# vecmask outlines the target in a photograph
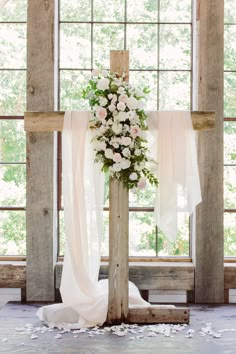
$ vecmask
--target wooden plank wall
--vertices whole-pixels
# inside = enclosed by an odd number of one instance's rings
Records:
[[[44,133],[32,132],[27,134],[27,194],[26,217],[27,241],[27,273],[26,277],[27,291],[27,301],[54,301],[55,296],[54,283],[54,267],[56,259],[56,243],[53,239],[53,160],[54,136],[52,132]],[[45,111],[54,109],[54,1],[46,1],[30,0],[28,4],[27,47],[27,110],[34,111]]]
[[[195,43],[198,50],[198,56],[195,60],[194,75],[196,75],[194,82],[196,88],[194,109],[203,110],[216,110],[216,120],[215,129],[210,132],[201,132],[198,137],[198,156],[202,194],[203,202],[197,207],[196,216],[196,237],[195,244],[196,246],[194,258],[195,262],[195,299],[196,303],[222,303],[224,300],[224,265],[223,260],[224,256],[223,239],[223,62],[224,58],[223,45],[224,21],[224,2],[221,0],[213,0],[209,1],[201,0],[197,0],[195,5],[196,15]]]

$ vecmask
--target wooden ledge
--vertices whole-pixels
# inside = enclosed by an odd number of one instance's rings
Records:
[[[62,131],[63,127],[64,111],[58,111],[54,112],[25,112],[24,117],[24,127],[25,131],[34,132],[45,132]],[[194,130],[201,131],[212,130],[215,126],[215,111],[192,111],[191,113],[193,126]]]
[[[162,323],[177,324],[184,323],[188,324],[190,317],[190,310],[187,308],[176,307],[172,305],[154,305],[147,307],[129,307],[128,314],[128,323],[147,324]]]

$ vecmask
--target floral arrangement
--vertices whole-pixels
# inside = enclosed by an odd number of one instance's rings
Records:
[[[95,162],[101,163],[103,172],[109,172],[110,176],[122,181],[129,189],[136,187],[141,189],[145,188],[147,179],[152,184],[158,185],[158,181],[156,177],[146,166],[150,160],[147,155],[148,151],[147,146],[146,134],[147,124],[146,122],[147,116],[144,110],[144,104],[143,100],[149,91],[146,87],[142,92],[134,88],[129,83],[125,81],[125,73],[120,77],[115,73],[111,73],[105,70],[96,69],[92,71],[92,76],[87,87],[83,91],[82,97],[89,100],[90,105],[92,109],[92,115],[90,123],[94,129],[92,141],[95,152]]]

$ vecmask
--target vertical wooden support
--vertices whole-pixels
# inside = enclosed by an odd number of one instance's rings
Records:
[[[111,324],[117,324],[127,320],[128,312],[128,275],[129,271],[128,264],[128,248],[129,244],[128,240],[129,230],[128,232],[129,216],[129,204],[128,189],[120,182],[112,178],[110,179],[109,214],[109,287],[108,310],[107,321]],[[111,51],[110,68],[111,72],[117,72],[121,75],[124,70],[127,73],[126,80],[128,80],[129,64],[128,51]]]
[[[216,120],[215,129],[210,132],[200,132],[198,139],[198,157],[200,173],[200,178],[203,202],[197,208],[196,214],[195,267],[195,303],[224,303],[224,297],[223,228],[223,63],[224,59],[223,44],[224,20],[224,2],[221,0],[213,0],[209,1],[201,0],[196,0],[196,32],[196,42],[198,57],[195,62],[194,75],[197,73],[195,83],[197,90],[195,96],[195,104],[194,109],[203,110],[216,110]]]
[[[27,173],[26,218],[27,240],[27,272],[26,291],[27,301],[54,301],[54,266],[56,257],[55,250],[55,245],[53,242],[53,157],[54,137],[52,132],[42,133],[31,133],[27,133]],[[54,1],[46,1],[28,0],[27,47],[27,110],[34,111],[49,111],[54,109]]]

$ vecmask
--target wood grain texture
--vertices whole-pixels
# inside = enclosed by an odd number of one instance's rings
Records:
[[[56,112],[25,112],[24,117],[24,128],[26,131],[37,132],[45,132],[62,131],[63,127],[64,111],[60,111]],[[205,131],[213,129],[215,126],[215,112],[210,111],[200,112],[194,111],[191,112],[193,128],[198,131]]]
[[[126,321],[128,312],[128,280],[129,276],[128,255],[129,243],[128,245],[129,233],[128,223],[129,211],[128,189],[124,185],[124,184],[116,179],[110,178],[110,184],[109,191],[110,189],[109,202],[110,209],[109,218],[109,289],[107,322],[111,324],[119,323]]]
[[[236,267],[232,265],[225,265],[224,268],[224,288],[227,289],[236,289]]]
[[[5,265],[1,264],[0,267],[0,288],[25,288],[26,286],[26,266],[7,264]]]
[[[155,305],[146,308],[132,307],[129,308],[128,317],[128,322],[131,323],[143,324],[146,323],[170,323],[174,324],[179,323],[189,323],[190,314],[190,310],[187,308],[182,308],[173,306],[163,305],[153,306]]]
[[[54,269],[56,254],[56,244],[53,239],[53,161],[54,139],[52,132],[31,132],[27,134],[27,180],[26,203],[27,257],[27,301],[54,301]],[[49,111],[54,109],[54,36],[54,1],[46,1],[30,0],[28,4],[27,35],[27,110],[32,111]]]
[[[224,303],[224,267],[223,220],[223,61],[224,57],[223,46],[224,20],[224,2],[220,0],[214,0],[208,1],[202,0],[198,0],[196,13],[197,21],[195,37],[198,49],[198,57],[195,61],[195,66],[194,75],[197,73],[194,83],[196,89],[194,109],[201,110],[212,110],[216,111],[216,118],[215,129],[210,132],[204,132],[198,135],[198,158],[202,196],[202,203],[197,207],[196,216],[195,265],[196,263],[195,276],[195,299],[196,303]]]
[[[116,179],[110,177],[109,184],[109,276],[108,281],[109,285],[107,323],[112,324],[119,324],[123,322],[126,322],[128,313],[128,292],[129,270],[128,262],[129,242],[129,195],[128,188],[121,182]],[[128,81],[129,75],[129,51],[110,51],[110,72],[117,72],[120,76],[125,70],[126,76],[125,80]]]
[[[129,51],[127,50],[111,50],[110,53],[110,71],[114,73],[116,73],[120,76],[124,73],[126,74],[125,79],[125,81],[129,81]]]
[[[162,263],[153,264],[152,266],[145,263],[143,265],[130,263],[129,266],[129,280],[133,282],[140,290],[194,290],[194,266],[190,264],[168,264]],[[55,280],[56,284],[56,289],[60,287],[61,278],[63,263],[57,263],[55,270],[56,278]],[[101,265],[100,268],[99,279],[108,279],[108,265]]]

